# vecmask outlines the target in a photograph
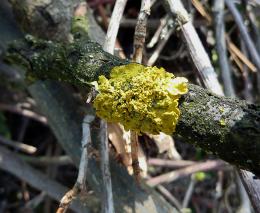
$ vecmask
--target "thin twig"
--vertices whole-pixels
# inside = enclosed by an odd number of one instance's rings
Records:
[[[189,166],[181,169],[166,173],[150,179],[147,182],[147,184],[154,187],[155,186],[162,183],[168,183],[187,176],[192,174],[196,172],[202,171],[215,170],[225,166],[226,164],[226,163],[220,160],[214,160],[210,161],[207,161],[202,163],[198,163],[194,165]]]
[[[158,166],[172,168],[182,168],[184,167],[193,165],[197,163],[198,162],[193,161],[181,160],[170,160],[155,158],[151,158],[148,160],[148,164],[151,166]]]
[[[151,66],[155,63],[164,47],[169,39],[174,30],[172,27],[171,29],[169,29],[165,35],[160,41],[157,46],[155,50],[151,56],[148,60],[147,65],[150,66]]]
[[[113,193],[112,192],[112,184],[109,163],[109,153],[108,140],[107,125],[106,121],[102,120],[100,120],[100,130],[99,134],[100,140],[101,162],[101,166],[103,183],[103,193],[102,208],[102,212],[105,213],[114,213]]]
[[[83,134],[81,143],[82,147],[82,151],[81,158],[79,166],[79,170],[78,175],[76,182],[71,190],[68,191],[63,197],[60,202],[59,209],[58,207],[57,213],[65,213],[69,207],[72,201],[81,193],[85,191],[86,187],[86,180],[88,161],[88,153],[89,147],[91,144],[90,123],[94,120],[94,116],[90,115],[86,115],[84,118],[82,125],[82,134]]]
[[[39,206],[40,203],[43,202],[43,201],[46,196],[46,192],[41,192],[40,194],[36,196],[25,204],[26,205],[22,208],[24,211],[24,212],[29,209],[33,210],[35,208],[38,206]]]
[[[182,208],[182,207],[179,201],[164,187],[165,186],[159,185],[156,187],[159,192],[170,202],[174,205],[172,206],[175,206],[180,213]]]
[[[255,102],[254,101],[254,98],[252,94],[253,84],[249,74],[249,70],[247,66],[243,64],[242,75],[244,82],[244,92],[243,90],[244,99],[251,103]],[[245,46],[244,40],[240,39],[241,46],[241,50],[246,57],[248,56],[248,52]]]
[[[239,207],[237,211],[235,212],[240,213],[251,213],[251,205],[248,194],[247,193],[243,184],[242,183],[241,178],[239,176],[238,171],[235,171],[235,177],[237,181],[237,186],[239,190],[240,198],[241,202]]]
[[[254,178],[254,175],[250,172],[244,170],[240,170],[238,171],[241,178],[243,184],[248,194],[251,201],[251,203],[254,208],[255,212],[260,212],[260,188],[259,179]]]
[[[226,34],[226,38],[230,53],[234,53],[237,57],[238,58],[253,72],[257,72],[257,69],[254,64],[252,64],[246,55],[241,52],[238,48],[230,39]]]
[[[139,184],[140,182],[140,172],[141,172],[139,164],[138,155],[138,136],[136,132],[134,131],[130,131],[131,150],[132,165],[133,171],[134,176],[137,183]]]
[[[134,46],[133,61],[138,63],[142,63],[143,49],[146,35],[147,27],[147,20],[150,13],[150,4],[151,4],[150,0],[142,0],[141,4],[141,8],[139,13],[134,36]],[[132,163],[133,173],[137,183],[139,184],[140,182],[140,172],[141,170],[139,165],[138,154],[138,136],[136,132],[130,130],[131,153]]]
[[[102,208],[102,212],[105,213],[113,213],[114,211],[114,205],[112,189],[112,184],[109,163],[109,154],[107,125],[106,121],[105,121],[101,119],[100,122],[100,130],[99,134],[100,142],[101,162],[101,166],[103,183],[103,191]],[[103,47],[104,50],[114,55],[114,51],[116,39],[118,32],[119,26],[127,0],[117,0],[113,10],[111,19],[109,24],[108,29]]]
[[[105,40],[103,48],[106,52],[108,52],[112,54],[114,53],[114,50],[116,39],[118,32],[120,21],[122,17],[123,13],[127,0],[117,0],[115,4],[111,19],[109,24],[108,29]]]
[[[194,191],[194,187],[196,182],[196,180],[192,175],[190,181],[190,182],[187,190],[184,197],[182,204],[182,208],[187,208],[193,192]]]
[[[73,163],[72,159],[68,156],[67,155],[61,156],[56,156],[52,157],[44,156],[40,157],[40,156],[35,157],[24,155],[19,155],[20,159],[21,158],[28,163],[32,164],[33,165],[43,166],[54,165],[58,166],[65,165],[72,165]]]
[[[37,150],[37,148],[33,146],[29,145],[19,142],[10,140],[0,135],[0,143],[2,143],[3,144],[14,148],[29,154],[32,154],[36,152]]]
[[[224,15],[224,0],[215,0],[214,2],[215,32],[216,43],[219,61],[219,65],[221,70],[222,78],[224,86],[225,95],[228,96],[234,97],[235,96],[235,92],[232,80],[231,72],[230,67],[228,62],[225,37]]]
[[[47,124],[47,120],[46,117],[45,117],[34,112],[27,109],[23,109],[18,106],[1,103],[0,104],[0,110],[10,111],[11,112],[23,115],[24,116],[35,120],[40,122],[44,124]]]
[[[137,22],[135,30],[134,39],[134,48],[133,61],[138,62],[136,63],[141,63],[142,61],[143,48],[144,46],[147,28],[147,21],[148,17],[150,14],[150,0],[142,0],[141,7]]]
[[[107,30],[109,25],[109,21],[108,21],[109,19],[107,15],[106,16],[106,12],[104,7],[101,3],[99,6],[98,4],[98,10],[100,15],[102,19],[102,22],[106,30]],[[120,43],[119,43],[118,39],[116,39],[115,46],[115,48],[113,49],[118,50],[118,56],[123,59],[127,58],[126,57],[124,52],[122,48]]]
[[[168,18],[167,14],[166,16],[160,19],[160,23],[156,31],[150,41],[147,45],[148,48],[153,48],[154,46],[158,41],[160,37],[162,31],[167,22]]]

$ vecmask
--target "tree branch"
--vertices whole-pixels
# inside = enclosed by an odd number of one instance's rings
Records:
[[[215,95],[208,91],[197,86],[189,84],[189,94],[183,96],[180,103],[180,109],[182,113],[180,120],[177,126],[176,133],[185,141],[196,145],[204,149],[213,153],[226,161],[236,165],[241,168],[252,171],[258,176],[260,172],[259,164],[260,160],[260,109],[257,105],[247,104],[246,102]],[[29,71],[35,78],[54,79],[79,85],[88,85],[90,81],[97,80],[99,75],[109,76],[109,73],[112,67],[128,63],[128,61],[117,58],[103,51],[99,45],[91,42],[85,42],[82,44],[78,42],[64,46],[61,44],[57,44],[41,41],[34,43],[27,39],[22,46],[20,44],[9,49],[11,55],[19,56],[23,60],[23,64],[29,64]]]

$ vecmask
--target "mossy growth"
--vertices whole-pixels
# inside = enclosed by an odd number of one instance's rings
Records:
[[[166,72],[163,68],[151,67],[146,67],[142,65],[134,63],[115,67],[111,70],[110,79],[108,79],[102,75],[99,77],[98,84],[98,89],[99,93],[93,102],[98,116],[110,122],[118,122],[124,125],[125,130],[132,130],[139,133],[142,132],[156,134],[163,132],[167,134],[171,134],[175,131],[175,127],[178,121],[180,115],[180,111],[178,108],[178,101],[180,96],[188,92],[187,79],[182,77],[177,77],[175,78],[173,74]]]

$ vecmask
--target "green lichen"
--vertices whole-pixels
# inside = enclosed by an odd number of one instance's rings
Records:
[[[122,123],[127,130],[133,130],[139,132],[144,132],[153,134],[157,134],[161,132],[168,134],[175,132],[175,127],[178,121],[180,115],[180,111],[178,108],[178,101],[180,96],[188,92],[187,85],[187,79],[182,77],[174,78],[173,74],[166,72],[163,68],[151,67],[146,67],[139,64],[132,63],[127,65],[119,66],[114,67],[111,72],[110,79],[108,79],[104,76],[99,76],[98,87],[99,93],[94,101],[94,105],[97,115],[109,122],[117,122]]]

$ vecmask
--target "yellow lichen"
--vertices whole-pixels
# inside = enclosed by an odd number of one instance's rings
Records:
[[[220,119],[219,121],[221,126],[225,126],[226,124],[225,119]]]
[[[159,134],[159,132],[163,132],[167,134],[171,134],[175,131],[175,127],[178,121],[180,115],[180,111],[178,108],[178,101],[180,96],[188,92],[187,83],[187,79],[182,77],[176,77],[175,79],[173,74],[166,72],[163,68],[151,67],[146,67],[142,65],[134,63],[131,64],[114,67],[111,72],[109,80],[104,76],[100,76],[98,82],[98,87],[99,93],[93,102],[98,116],[110,122],[118,122],[124,125],[126,130],[133,130],[139,132],[144,132],[154,134]]]

